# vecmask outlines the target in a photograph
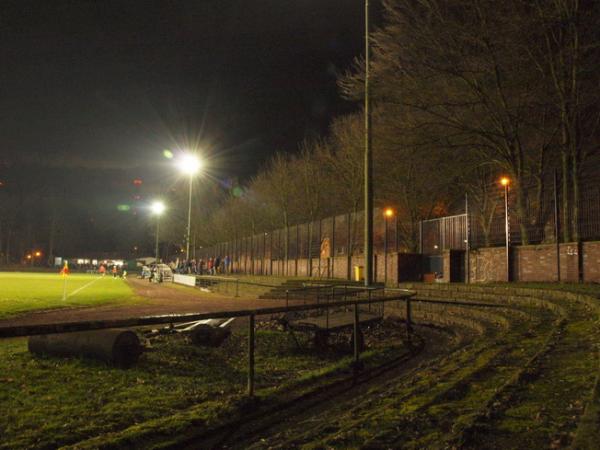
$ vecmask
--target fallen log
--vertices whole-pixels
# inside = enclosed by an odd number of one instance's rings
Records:
[[[128,368],[136,363],[142,351],[142,347],[136,333],[130,330],[116,329],[101,330],[58,334],[31,336],[28,341],[28,349],[32,354],[66,357],[85,357],[100,360],[119,368]]]

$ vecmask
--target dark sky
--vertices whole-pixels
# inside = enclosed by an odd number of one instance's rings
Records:
[[[0,1],[0,154],[29,156],[68,165],[138,166],[159,161],[163,149],[199,144],[214,158],[215,169],[226,175],[250,175],[274,150],[292,150],[307,133],[324,133],[331,118],[355,107],[340,100],[335,83],[336,72],[348,68],[354,57],[362,52],[363,0],[274,0],[114,1],[56,0],[48,1]]]

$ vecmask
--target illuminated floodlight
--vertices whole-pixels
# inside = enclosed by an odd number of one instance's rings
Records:
[[[183,173],[191,176],[197,173],[202,167],[202,163],[200,159],[195,155],[191,153],[186,153],[177,160],[176,164],[179,170]]]
[[[36,251],[35,254],[36,257],[40,257],[42,253],[40,252],[42,251]]]
[[[394,210],[391,208],[387,208],[384,210],[384,214],[386,218],[390,218],[394,216]]]
[[[160,201],[156,201],[151,204],[150,208],[153,214],[158,215],[160,215],[165,211],[166,207],[164,203]]]
[[[500,183],[502,186],[506,186],[510,184],[510,179],[507,177],[503,177],[500,179]]]

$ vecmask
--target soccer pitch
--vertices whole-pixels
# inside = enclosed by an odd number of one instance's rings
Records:
[[[133,292],[124,280],[107,275],[103,277],[95,274],[71,274],[64,278],[57,273],[34,273],[0,272],[0,319],[30,311],[79,306],[99,306],[109,304],[130,303],[137,299]],[[65,292],[66,298],[62,300]]]

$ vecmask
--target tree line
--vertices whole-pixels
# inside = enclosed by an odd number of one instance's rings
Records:
[[[371,34],[371,93],[374,106],[372,121],[375,205],[394,207],[401,221],[402,248],[416,250],[419,221],[448,214],[457,208],[462,212],[462,199],[466,191],[473,200],[473,216],[485,233],[498,202],[498,177],[509,176],[523,244],[530,242],[529,229],[546,225],[538,222],[549,202],[542,201],[551,186],[554,172],[558,173],[562,220],[562,241],[578,240],[581,190],[598,178],[600,108],[598,98],[600,82],[599,2],[574,0],[420,0],[383,0],[382,24]],[[340,213],[357,212],[362,209],[364,132],[361,111],[334,119],[326,136],[304,140],[294,152],[287,148],[275,155],[260,173],[243,186],[231,186],[198,211],[194,223],[200,246],[223,242]],[[352,67],[338,77],[341,95],[360,106],[364,93],[364,60],[358,57]]]

